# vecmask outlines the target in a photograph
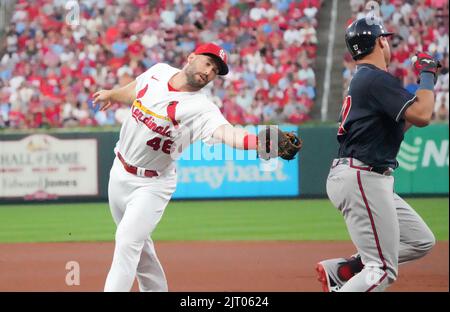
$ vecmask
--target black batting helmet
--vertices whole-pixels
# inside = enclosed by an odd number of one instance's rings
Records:
[[[345,39],[347,47],[352,56],[355,61],[366,55],[372,52],[376,44],[376,39],[381,36],[389,36],[394,34],[390,32],[387,32],[382,23],[379,19],[371,17],[365,17],[354,21],[346,30]]]

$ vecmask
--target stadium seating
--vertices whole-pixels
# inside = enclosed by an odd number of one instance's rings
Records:
[[[119,124],[128,109],[117,102],[109,112],[100,112],[92,107],[92,94],[100,88],[112,88],[129,83],[135,77],[157,62],[166,62],[175,66],[182,67],[188,55],[199,42],[213,41],[222,45],[230,54],[231,73],[224,79],[218,78],[205,89],[232,124],[254,124],[272,122],[286,122],[298,124],[307,120],[315,98],[315,75],[314,71],[317,45],[316,29],[318,24],[316,16],[322,0],[243,1],[231,0],[100,0],[78,1],[79,9],[66,7],[66,0],[37,0],[33,2],[18,0],[7,37],[6,48],[7,52],[0,61],[0,127],[23,128],[89,126],[110,126]]]
[[[424,51],[438,58],[443,66],[435,87],[436,95],[436,100],[434,120],[448,121],[449,115],[449,30],[448,18],[449,6],[448,0],[412,0],[408,1],[392,0],[382,0],[380,7],[381,16],[387,29],[397,34],[391,39],[392,59],[389,68],[390,72],[397,77],[410,92],[414,93],[418,87],[417,78],[412,69],[410,57],[417,51]],[[343,74],[344,80],[344,96],[351,78],[355,70],[355,66],[349,53],[346,53],[343,60],[344,68]],[[352,11],[352,18],[348,21],[348,25],[353,19],[363,17],[366,13],[364,0],[350,0]]]

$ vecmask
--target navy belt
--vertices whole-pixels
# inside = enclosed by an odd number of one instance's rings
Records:
[[[352,168],[365,171],[374,172],[379,174],[388,176],[392,175],[394,169],[390,167],[384,166],[375,166],[375,167],[367,165],[357,159],[348,157],[350,158],[342,158],[336,159],[333,161],[332,168],[333,168],[339,165],[347,165]]]

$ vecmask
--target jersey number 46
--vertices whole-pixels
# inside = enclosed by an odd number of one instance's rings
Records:
[[[351,108],[352,100],[351,96],[347,96],[344,101],[342,107],[340,114],[340,121],[338,130],[337,135],[344,135],[347,131],[345,128],[345,123],[348,116]]]
[[[162,144],[162,149],[161,146],[161,143],[162,139],[159,137],[155,137],[149,140],[145,143],[156,151],[158,150],[161,148],[161,149],[161,151],[167,154],[170,154],[171,148],[171,147],[174,142],[170,140],[165,140]]]

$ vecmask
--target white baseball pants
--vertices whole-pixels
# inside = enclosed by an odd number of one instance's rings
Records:
[[[104,291],[130,291],[132,287],[135,277],[137,277],[140,291],[168,291],[167,281],[162,267],[158,259],[150,236],[159,222],[172,195],[176,188],[177,177],[174,170],[152,178],[137,176],[127,172],[120,161],[116,157],[110,172],[110,177],[108,189],[110,210],[117,227],[115,238],[115,249],[111,267],[105,283]]]

